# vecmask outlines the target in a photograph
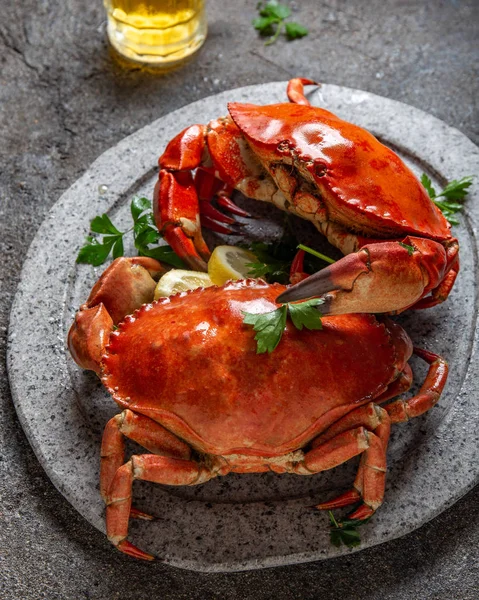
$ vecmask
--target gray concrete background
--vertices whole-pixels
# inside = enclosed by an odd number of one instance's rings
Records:
[[[119,66],[106,45],[101,0],[24,0],[20,4],[0,0],[2,18],[0,24],[0,245],[1,253],[0,280],[1,376],[0,465],[0,597],[8,599],[140,599],[153,597],[187,599],[217,598],[288,599],[324,598],[361,599],[470,599],[478,597],[479,494],[477,488],[448,511],[409,536],[359,553],[330,561],[246,573],[205,575],[135,562],[115,552],[101,534],[81,519],[49,482],[27,443],[12,406],[5,370],[5,338],[8,314],[26,249],[49,208],[99,154],[130,133],[169,111],[224,89],[287,78],[298,74],[322,81],[368,90],[422,108],[456,127],[478,144],[478,4],[474,1],[384,1],[328,2],[309,0],[295,3],[297,20],[309,26],[311,35],[295,43],[280,41],[266,49],[250,25],[256,2],[208,1],[209,37],[197,59],[182,69],[162,76],[140,68]]]

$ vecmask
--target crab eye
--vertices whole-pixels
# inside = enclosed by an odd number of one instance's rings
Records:
[[[277,151],[284,154],[290,154],[291,152],[290,143],[288,140],[284,140],[279,143],[277,147]]]
[[[314,172],[317,177],[323,177],[326,173],[327,171],[327,167],[323,164],[315,164],[314,168]]]

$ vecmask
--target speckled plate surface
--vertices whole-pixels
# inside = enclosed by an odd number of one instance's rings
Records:
[[[225,114],[227,101],[245,101],[261,104],[285,101],[285,81],[228,91],[181,108],[133,134],[102,155],[53,207],[29,249],[11,315],[8,360],[9,375],[17,412],[35,453],[54,484],[88,521],[104,532],[104,508],[98,492],[99,456],[102,428],[117,409],[94,375],[77,368],[65,349],[65,337],[75,311],[102,270],[74,263],[92,217],[105,211],[120,225],[128,223],[129,200],[137,193],[151,197],[157,174],[157,159],[168,140],[183,128]],[[192,488],[176,488],[139,482],[134,485],[135,505],[160,517],[155,523],[131,522],[130,540],[174,566],[203,571],[226,571],[257,568],[323,559],[350,551],[330,545],[327,516],[307,508],[351,486],[357,464],[353,461],[331,471],[309,477],[273,474],[229,475]],[[461,272],[449,301],[428,311],[411,312],[399,319],[416,344],[447,357],[452,371],[439,405],[420,418],[394,428],[388,452],[389,469],[385,503],[361,533],[363,548],[401,536],[436,516],[466,493],[478,480],[479,367],[477,337],[477,236],[479,217],[477,184],[470,194],[465,212],[455,232],[461,243]],[[451,179],[479,173],[479,150],[464,135],[418,109],[361,91],[326,84],[310,95],[310,101],[368,129],[399,153],[418,175],[425,170],[438,186]],[[271,238],[280,235],[282,216],[270,207],[242,199],[238,200],[259,216],[244,226],[250,238]],[[294,219],[294,226],[303,241],[315,244],[317,236],[311,226]],[[412,359],[416,382],[425,377],[424,364]],[[210,245],[223,241],[218,236],[209,236]]]

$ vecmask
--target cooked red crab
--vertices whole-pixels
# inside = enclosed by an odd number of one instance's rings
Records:
[[[324,295],[323,313],[384,312],[400,311],[409,307],[424,308],[444,301],[450,293],[459,268],[457,240],[451,236],[450,226],[416,177],[397,155],[364,129],[340,119],[326,110],[310,106],[303,93],[303,84],[315,84],[308,79],[292,79],[288,86],[288,96],[291,102],[264,106],[236,103],[228,103],[229,115],[204,125],[192,125],[172,139],[160,159],[160,178],[155,191],[155,213],[157,225],[176,252],[195,269],[203,271],[210,252],[202,237],[200,223],[215,230],[227,232],[232,221],[208,202],[216,193],[219,206],[238,214],[238,209],[227,196],[234,187],[250,198],[273,203],[278,207],[311,221],[330,242],[348,256],[296,285],[280,296],[283,302]]]
[[[257,280],[241,281],[180,294],[151,303],[155,284],[152,278],[164,270],[154,259],[140,258],[115,260],[95,285],[86,303],[81,307],[70,330],[68,344],[73,357],[81,367],[94,370],[123,411],[108,422],[104,433],[101,452],[101,492],[106,504],[107,536],[118,549],[137,558],[153,558],[127,541],[129,516],[147,516],[132,507],[132,484],[135,478],[170,485],[196,485],[226,473],[278,472],[309,476],[334,467],[361,454],[359,470],[352,489],[334,500],[317,505],[324,510],[361,502],[350,518],[365,520],[382,504],[386,472],[386,451],[391,425],[425,413],[437,402],[447,379],[447,365],[442,358],[426,350],[414,349],[405,331],[391,320],[364,314],[341,315],[324,318],[322,331],[298,330],[288,322],[282,340],[273,354],[256,354],[255,332],[243,322],[244,312],[261,313],[276,309],[275,299],[286,287]],[[418,395],[381,406],[409,388],[413,377],[408,362],[413,351],[431,366]],[[141,444],[148,452],[125,460],[125,436]]]

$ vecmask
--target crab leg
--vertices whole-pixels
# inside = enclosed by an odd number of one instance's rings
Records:
[[[230,198],[227,192],[225,191],[219,193],[217,199],[217,204],[229,212],[238,216],[247,217],[251,217],[251,214],[237,206]]]
[[[440,243],[427,239],[407,236],[404,240],[374,243],[365,245],[357,252],[348,255],[317,273],[293,286],[278,297],[278,302],[288,302],[321,295],[326,301],[321,308],[322,314],[341,314],[361,312],[370,312],[377,313],[401,311],[414,305],[427,294],[436,289],[442,290],[441,285],[447,273],[453,268],[458,244],[451,244],[447,250]],[[447,279],[446,294],[453,284]]]
[[[231,186],[216,177],[206,142],[206,125],[192,125],[172,139],[159,160],[160,170],[159,180],[154,190],[154,217],[159,230],[178,255],[182,258],[195,270],[207,271],[206,263],[210,254],[201,232],[201,225],[220,233],[231,234],[236,232],[223,224],[232,224],[236,220],[225,215],[209,204],[216,193],[222,196],[222,205],[233,214],[249,215],[238,207],[226,196],[231,190]],[[190,171],[197,169],[194,179]]]
[[[386,450],[390,427],[388,414],[380,408],[382,422],[376,427],[375,432],[367,431],[366,427],[362,425],[358,427],[348,428],[352,421],[350,415],[346,415],[344,423],[345,430],[306,453],[303,460],[296,467],[294,471],[301,474],[316,473],[333,468],[345,462],[358,454],[364,453],[353,490],[328,503],[317,505],[319,509],[332,508],[345,505],[355,502],[362,497],[367,508],[370,516],[382,502],[384,494],[386,469]],[[368,407],[360,407],[357,421],[370,425],[370,416]]]
[[[135,441],[152,453],[167,456],[185,459],[190,459],[191,451],[188,445],[150,418],[133,412],[127,409],[120,414],[114,416],[107,424],[103,434],[101,450],[100,483],[100,489],[102,497],[106,503],[111,483],[117,470],[124,463],[125,445],[125,437]]]
[[[431,408],[437,403],[446,383],[448,370],[446,361],[442,357],[422,349],[414,348],[414,353],[430,364],[429,372],[418,394],[407,400],[398,400],[382,408],[378,407],[375,403],[371,403],[378,411],[379,425],[374,428],[374,433],[369,435],[370,446],[362,457],[359,469],[352,489],[332,500],[318,505],[317,508],[327,510],[349,505],[355,503],[362,498],[363,502],[348,518],[362,520],[370,517],[380,505],[384,494],[385,476],[385,456],[391,423],[403,422],[422,414]],[[368,428],[374,425],[374,419],[371,410],[371,405],[365,405],[346,415],[319,437],[318,444],[350,426],[356,427],[359,423]],[[379,401],[385,401],[387,397],[381,397]]]
[[[448,374],[448,366],[445,359],[431,352],[415,347],[413,353],[420,357],[430,365],[426,379],[421,388],[418,394],[406,400],[398,400],[386,406],[385,409],[388,412],[392,423],[404,422],[410,419],[421,415],[433,407],[439,399],[446,383]]]
[[[183,259],[194,269],[201,271],[207,271],[206,264],[210,253],[201,233],[198,198],[191,173],[187,171],[171,172],[161,169],[158,183],[154,191],[154,217],[159,230],[178,255]]]
[[[162,456],[150,454],[132,456],[130,460],[117,469],[109,490],[106,513],[106,524],[108,539],[121,551],[134,557],[153,561],[153,556],[144,552],[127,541],[129,519],[131,510],[132,485],[134,480],[144,480],[167,485],[195,485],[206,481],[217,475],[217,471],[208,468],[192,460]]]
[[[414,348],[414,353],[430,364],[428,375],[418,394],[407,400],[398,400],[384,407],[390,418],[390,423],[404,422],[411,418],[419,416],[431,408],[437,403],[444,388],[447,379],[448,369],[446,361],[441,357],[425,350]],[[364,502],[347,518],[363,520],[369,518],[382,502],[377,503],[371,500],[370,492],[371,480],[381,478],[378,474],[372,475],[365,469],[369,466],[365,462],[363,474],[361,470],[364,465],[361,464],[354,486],[358,491]],[[363,479],[361,489],[361,475]],[[322,508],[327,508],[323,504]]]
[[[205,140],[206,129],[205,125],[192,125],[181,132],[170,142],[159,160],[160,171],[159,178],[154,191],[154,218],[159,230],[178,255],[196,270],[206,271],[206,262],[210,253],[202,237],[200,223],[200,211],[198,194],[191,171],[200,166],[207,152]]]
[[[232,214],[244,217],[251,217],[250,213],[238,207],[230,198],[233,191],[234,187],[222,181],[215,176],[213,170],[198,166],[194,179],[200,202],[203,200],[209,203],[216,195],[217,199],[217,204]],[[203,215],[203,210],[204,204],[200,204],[200,211]],[[223,218],[226,216],[218,212]],[[217,220],[222,220],[217,218]]]
[[[313,447],[323,448],[327,441],[333,440],[339,435],[353,427],[364,426],[367,430],[367,436],[368,446],[361,458],[360,466],[352,489],[327,502],[319,504],[315,507],[322,510],[328,510],[345,506],[355,503],[362,499],[365,507],[364,511],[365,515],[360,518],[367,518],[381,505],[384,495],[386,472],[386,451],[390,433],[390,419],[387,411],[372,402],[357,409],[347,414],[313,442]]]
[[[310,103],[307,99],[304,94],[304,85],[314,85],[319,86],[321,85],[312,80],[304,78],[293,78],[288,82],[287,91],[287,95],[290,102],[303,105],[310,105]]]

